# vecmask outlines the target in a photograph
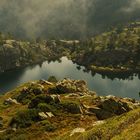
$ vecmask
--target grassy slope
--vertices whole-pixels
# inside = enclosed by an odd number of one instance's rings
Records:
[[[107,140],[113,139],[114,140],[126,140],[139,139],[140,134],[139,130],[140,126],[140,108],[134,110],[124,114],[120,116],[114,117],[105,121],[105,123],[98,126],[94,126],[93,128],[92,124],[98,119],[94,116],[90,116],[86,115],[85,114],[83,118],[80,114],[70,114],[66,112],[64,112],[60,110],[55,110],[56,112],[56,117],[47,120],[36,122],[34,122],[30,127],[17,129],[17,131],[16,132],[9,130],[9,132],[6,132],[2,133],[1,131],[5,130],[5,129],[9,128],[9,124],[11,120],[16,114],[17,112],[27,110],[28,106],[29,105],[11,105],[7,106],[3,105],[4,100],[10,97],[13,97],[19,94],[23,88],[29,85],[29,83],[27,83],[23,85],[10,92],[5,95],[0,97],[0,115],[3,119],[3,123],[4,125],[2,129],[0,129],[0,139],[4,140],[8,138],[10,138],[10,140],[28,140],[32,139],[37,140],[51,140],[49,139],[58,140],[92,140],[96,139]],[[69,136],[71,131],[77,127],[81,127],[86,129],[86,132],[82,134],[75,134],[75,135],[71,137]],[[57,127],[57,129],[53,132],[47,132],[45,129],[45,125],[49,122]],[[92,104],[93,98],[89,97],[90,98],[86,97],[80,100],[82,103],[86,103],[88,105]],[[65,102],[70,99],[65,99],[65,95],[61,95],[61,101],[65,101]],[[71,98],[71,101],[75,101],[75,98]],[[49,88],[46,85],[45,89]]]
[[[4,101],[10,97],[14,97],[20,94],[21,90],[25,87],[29,87],[29,83],[26,83],[10,92],[9,92],[3,96],[0,97],[0,115],[3,119],[3,123],[4,125],[2,129],[0,129],[0,139],[4,140],[10,138],[10,140],[31,140],[29,139],[38,140],[49,140],[54,137],[56,137],[59,135],[65,134],[67,132],[75,128],[76,127],[89,127],[97,118],[94,116],[85,116],[83,120],[83,117],[82,119],[80,114],[73,114],[61,111],[60,109],[59,113],[56,109],[56,117],[52,118],[39,122],[34,122],[31,126],[27,128],[23,128],[17,129],[17,131],[16,132],[9,130],[9,132],[6,132],[2,133],[1,131],[5,130],[5,129],[9,128],[9,124],[12,118],[20,111],[20,112],[28,109],[28,105],[21,105],[23,104],[17,105],[11,105],[5,106],[3,103]],[[47,122],[49,122],[55,126],[56,126],[57,130],[56,128],[55,132],[48,132],[45,130],[45,126]],[[62,97],[61,96],[61,100],[66,102],[66,99]],[[74,99],[70,99],[74,101],[75,101],[75,97]],[[49,87],[45,87],[46,90]]]
[[[98,126],[96,126],[92,129],[80,135],[71,137],[67,136],[70,134],[68,134],[62,137],[55,139],[56,140],[90,140],[99,140],[97,139],[104,140],[111,140],[109,139],[116,140],[136,140],[140,139],[140,130],[139,132],[140,124],[140,109],[137,109],[130,112],[117,117],[112,118],[107,120],[106,123]]]

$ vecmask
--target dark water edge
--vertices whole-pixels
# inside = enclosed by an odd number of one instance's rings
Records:
[[[0,93],[2,94],[8,91],[13,89],[23,83],[30,81],[44,79],[48,79],[48,77],[54,75],[59,80],[68,77],[66,78],[77,79],[82,79],[86,81],[88,85],[89,89],[96,91],[98,95],[113,95],[121,97],[127,97],[134,98],[138,100],[139,100],[140,84],[140,80],[138,75],[136,74],[126,75],[126,77],[123,73],[122,76],[120,74],[118,79],[114,77],[116,76],[112,75],[103,75],[95,73],[94,74],[89,71],[85,71],[84,67],[80,67],[76,64],[75,64],[70,60],[69,60],[65,57],[61,57],[61,61],[49,62],[45,61],[42,65],[36,65],[16,70],[9,71],[4,73],[0,74]]]

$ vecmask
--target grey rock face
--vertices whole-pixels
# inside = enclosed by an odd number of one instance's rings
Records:
[[[43,61],[47,55],[47,49],[44,44],[40,45],[36,43],[32,44],[28,42],[19,41],[13,40],[4,40],[2,44],[0,46],[0,72],[2,72],[13,69],[26,66],[27,65],[36,63],[41,62]],[[46,56],[45,55],[46,53]]]

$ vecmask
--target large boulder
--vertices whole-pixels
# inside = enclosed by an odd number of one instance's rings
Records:
[[[137,108],[140,106],[140,103],[134,99],[126,98],[121,98],[113,96],[105,96],[107,97],[102,97],[100,103],[99,101],[98,107],[102,108],[103,109],[114,113],[118,115],[119,115],[121,114]]]
[[[111,113],[119,115],[123,113],[128,112],[130,109],[127,105],[126,103],[119,101],[113,100],[115,99],[109,98],[111,99],[106,99],[102,102],[100,104],[98,107],[102,109]]]
[[[97,107],[92,107],[87,109],[89,110],[87,111],[94,113],[97,117],[99,120],[103,120],[114,116],[115,114],[111,112],[105,110]]]

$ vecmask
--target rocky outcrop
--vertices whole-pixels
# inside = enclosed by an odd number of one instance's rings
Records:
[[[65,93],[76,93],[80,94],[80,93],[82,94],[80,95],[89,94],[90,91],[88,90],[86,82],[83,80],[73,80],[65,78],[65,79],[56,83],[56,87],[60,93],[64,94]]]
[[[121,98],[113,96],[106,96],[104,97],[100,96],[96,98],[95,98],[93,102],[92,106],[87,106],[83,105],[83,106],[88,112],[95,113],[98,119],[101,120],[106,119],[112,117],[116,115],[120,115],[124,113],[129,112],[131,110],[135,109],[139,107],[139,102],[136,101],[131,99],[131,100],[127,98],[128,99],[122,98]]]
[[[20,65],[20,61],[19,63],[20,59],[20,56],[21,58],[20,53],[20,49],[18,47],[14,47],[13,45],[14,41],[13,40],[9,41],[11,40],[7,41],[6,40],[5,44],[1,45],[0,48],[0,72],[10,69],[14,68],[15,67],[19,67]]]
[[[30,43],[28,42],[12,40],[3,40],[3,43],[1,43],[0,48],[0,72],[2,72],[13,69],[26,66],[29,65],[41,62],[45,60],[47,58],[49,51],[46,46],[45,44]]]
[[[21,91],[17,98],[17,101],[23,104],[29,103],[28,107],[31,109],[34,108],[38,108],[46,112],[52,111],[52,108],[49,107],[48,104],[57,104],[55,105],[61,108],[65,111],[72,114],[80,114],[95,115],[99,120],[103,120],[108,118],[128,112],[139,107],[139,102],[133,99],[127,98],[121,98],[110,95],[106,96],[100,96],[96,95],[94,91],[89,91],[87,87],[86,82],[82,80],[74,80],[68,79],[64,78],[66,79],[56,82],[58,83],[53,83],[43,80],[41,80],[37,82],[31,82],[28,87],[24,87]],[[87,106],[85,102],[77,101],[85,98],[89,99],[93,99],[92,104],[88,105]],[[62,95],[63,97],[66,100],[62,100]],[[47,89],[44,87],[48,87]]]

